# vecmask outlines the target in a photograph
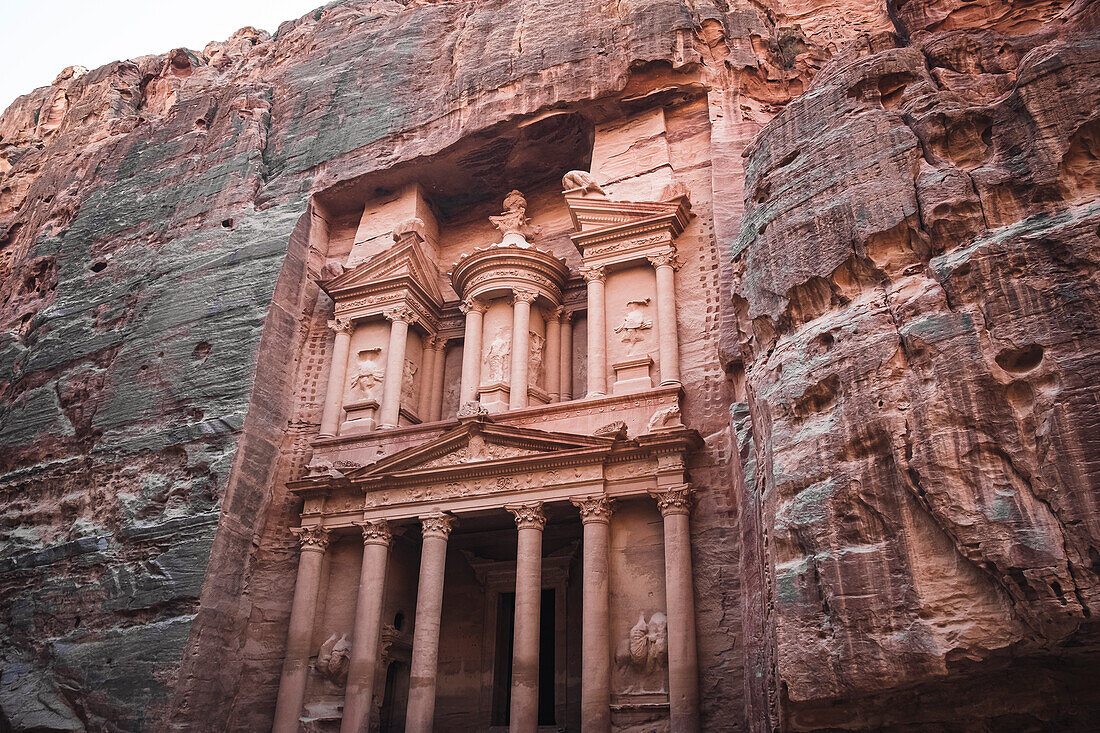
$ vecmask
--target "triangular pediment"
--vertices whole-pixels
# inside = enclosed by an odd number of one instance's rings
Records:
[[[518,461],[530,460],[535,461],[565,452],[610,450],[615,443],[615,438],[561,433],[498,425],[482,419],[466,422],[425,444],[404,450],[347,474],[348,478],[354,482],[367,482],[388,476],[481,466],[492,463],[512,464]]]
[[[443,299],[439,285],[440,275],[437,266],[424,252],[416,238],[408,237],[338,276],[321,284],[326,292],[336,300],[367,288],[375,290],[384,288],[387,283],[414,282],[436,302],[441,304]]]

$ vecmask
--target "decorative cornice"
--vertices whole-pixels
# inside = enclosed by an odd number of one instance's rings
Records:
[[[605,272],[603,266],[581,266],[579,270],[586,283],[595,281],[602,282],[605,280]]]
[[[388,522],[384,519],[380,519],[354,523],[361,529],[364,545],[373,544],[389,546],[392,540],[392,532]]]
[[[537,529],[541,531],[545,526],[546,522],[546,518],[542,508],[543,503],[540,501],[526,504],[516,504],[506,505],[503,507],[513,515],[518,529]]]
[[[667,516],[679,514],[689,515],[692,504],[692,490],[690,484],[683,484],[664,490],[652,491],[649,494],[655,498],[662,516]]]
[[[537,299],[539,294],[537,292],[523,289],[517,289],[513,291],[513,304],[521,302],[527,303],[529,304],[533,302]]]
[[[448,539],[457,520],[454,516],[440,512],[420,517],[423,537],[438,537],[445,540]]]
[[[330,530],[322,526],[318,525],[309,527],[292,528],[290,532],[296,536],[300,544],[302,551],[312,551],[325,552],[329,543],[329,538]]]
[[[609,523],[612,509],[612,504],[611,500],[604,496],[587,496],[575,498],[571,500],[572,504],[579,509],[581,519],[583,524],[595,522],[602,523]]]
[[[341,318],[337,317],[328,321],[327,324],[328,328],[339,334],[339,333],[350,334],[354,329],[354,323],[351,319]]]

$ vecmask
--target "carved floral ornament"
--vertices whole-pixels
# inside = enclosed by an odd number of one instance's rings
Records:
[[[683,265],[677,258],[677,253],[674,247],[666,251],[654,254],[648,255],[647,258],[652,265],[656,268],[667,266],[671,267],[675,270],[679,270]]]
[[[354,329],[354,322],[350,319],[337,317],[328,321],[326,326],[337,333],[351,334]]]
[[[580,272],[586,282],[594,282],[592,281],[603,282],[605,279],[605,272],[603,266],[581,266]]]
[[[663,490],[651,491],[650,493],[656,500],[662,516],[668,516],[678,514],[690,515],[692,503],[692,490],[689,484],[682,485]]]
[[[546,518],[542,508],[542,502],[533,502],[528,504],[521,504],[505,505],[504,508],[512,514],[516,523],[517,529],[527,529],[531,528],[541,530],[545,527],[546,522]]]
[[[388,320],[396,322],[414,323],[417,319],[417,315],[413,309],[406,305],[403,305],[388,309],[383,312],[383,316]]]
[[[322,552],[326,550],[329,543],[330,530],[319,525],[310,527],[292,528],[290,532],[297,537],[303,551],[310,550]]]
[[[539,294],[535,291],[524,290],[522,289],[513,290],[514,299],[513,297],[513,303],[525,302],[529,304],[534,302],[538,297]]]
[[[488,308],[487,304],[475,298],[471,297],[463,300],[459,307],[463,314],[469,314],[470,312],[485,313]]]

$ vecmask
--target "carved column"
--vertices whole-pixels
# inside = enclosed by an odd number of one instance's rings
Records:
[[[434,364],[433,374],[434,378],[431,385],[428,420],[437,421],[441,419],[442,413],[443,396],[445,381],[445,360],[447,339],[438,336],[434,339],[431,353]]]
[[[663,517],[666,591],[671,732],[676,733],[693,733],[699,730],[698,672],[689,521],[691,502],[690,485],[684,484],[666,490],[653,492]]]
[[[291,530],[297,537],[301,545],[301,551],[287,638],[287,642],[276,707],[273,733],[297,733],[299,726],[299,721],[308,675],[314,617],[324,554],[329,542],[327,529],[318,526]]]
[[[421,358],[420,383],[416,409],[417,415],[422,422],[429,422],[432,386],[435,381],[435,369],[436,365],[433,347],[436,337],[430,337],[424,343]]]
[[[573,372],[572,367],[573,347],[572,312],[563,312],[560,321],[560,367],[559,371],[560,387],[560,401],[568,401],[572,399]]]
[[[610,502],[606,497],[598,496],[572,500],[579,509],[583,528],[582,604],[582,661],[581,726],[582,733],[606,733],[611,730],[610,706],[611,658],[609,620],[610,609],[609,590],[609,524],[611,512]]]
[[[483,329],[483,316],[488,306],[473,298],[467,298],[459,307],[466,316],[465,325],[459,407],[477,400],[477,391],[480,384],[480,376]]]
[[[529,504],[504,506],[514,516],[518,530],[514,632],[510,711],[510,733],[535,733],[538,722],[539,656],[541,593],[542,532],[546,522],[541,501]]]
[[[352,321],[339,318],[328,321],[328,326],[335,331],[335,340],[320,428],[320,437],[336,437],[342,416],[342,406],[350,348],[351,334],[354,326]]]
[[[667,252],[648,257],[656,272],[656,297],[660,366],[660,385],[680,384],[679,357],[675,289],[675,272],[680,266],[676,258],[676,252],[673,248]]]
[[[412,654],[410,669],[410,683],[405,730],[409,733],[429,733],[433,726],[436,691],[438,650],[447,545],[455,517],[440,513],[421,517],[423,539],[416,607]]]
[[[368,723],[379,659],[379,639],[382,621],[382,602],[392,535],[387,520],[375,520],[358,524],[362,532],[364,548],[353,635],[353,646],[350,659],[340,733],[358,733]]]
[[[410,308],[402,306],[387,311],[383,314],[391,323],[381,406],[379,416],[379,427],[395,427],[399,425],[400,404],[409,324],[414,318]]]
[[[509,410],[528,406],[528,370],[530,358],[529,336],[531,303],[537,298],[537,293],[532,291],[514,290],[511,365],[509,403]]]
[[[552,403],[560,401],[561,396],[560,379],[560,362],[561,336],[560,318],[564,308],[560,306],[546,312],[546,354],[544,360],[546,367],[546,389],[549,394],[549,401]]]
[[[605,274],[602,267],[582,267],[581,272],[587,282],[587,300],[588,304],[587,321],[587,398],[606,396],[606,353]]]

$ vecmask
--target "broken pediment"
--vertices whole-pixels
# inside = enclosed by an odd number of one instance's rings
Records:
[[[321,283],[322,288],[336,301],[344,300],[364,294],[410,285],[422,291],[425,296],[437,305],[442,304],[443,298],[439,285],[440,275],[437,266],[424,252],[419,237],[410,232],[404,235],[390,248],[374,256],[336,277]]]

